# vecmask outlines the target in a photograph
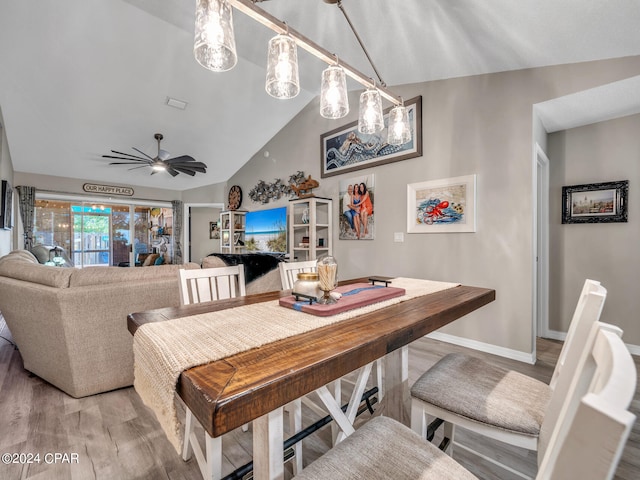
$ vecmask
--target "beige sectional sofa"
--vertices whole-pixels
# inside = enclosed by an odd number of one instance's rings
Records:
[[[81,269],[56,267],[41,265],[31,253],[25,250],[16,250],[0,259],[0,311],[4,317],[23,358],[25,368],[74,397],[81,397],[133,385],[133,339],[127,328],[127,317],[129,313],[164,307],[179,305],[178,268],[201,268],[196,264],[155,266],[150,268],[92,267]]]

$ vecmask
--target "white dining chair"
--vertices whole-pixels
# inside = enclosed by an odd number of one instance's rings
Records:
[[[198,269],[180,269],[180,297],[183,305],[233,298],[246,295],[244,266],[240,264],[234,266],[218,267]],[[185,427],[185,433],[182,456],[185,461],[190,458],[192,449],[196,456],[204,478],[221,478],[222,449],[221,438],[211,438],[205,430],[206,458],[201,449],[193,430],[193,423],[194,417],[190,409],[185,406],[186,410]],[[284,407],[290,417],[290,429],[294,434],[300,431],[302,422],[300,404],[291,403]],[[299,441],[293,446],[294,454],[292,461],[294,474],[302,470],[302,445]],[[249,425],[243,425],[242,430],[247,431]],[[208,475],[213,472],[212,476]]]
[[[297,279],[297,274],[300,273],[317,272],[317,260],[309,260],[311,261],[287,262],[280,262],[279,267],[282,289],[285,290],[292,288]]]
[[[179,276],[180,297],[182,305],[221,300],[246,295],[244,266],[241,264],[236,266],[196,269],[179,269]],[[182,454],[183,461],[189,460],[193,451],[204,479],[220,479],[222,475],[222,437],[211,437],[205,429],[205,453],[203,453],[194,431],[194,422],[195,418],[191,410],[185,404],[185,427]],[[243,430],[247,430],[248,426],[243,426]]]
[[[181,304],[186,305],[237,297],[246,295],[244,267],[240,264],[235,266],[195,269],[179,269],[180,283],[180,290]]]
[[[551,424],[541,432],[541,447],[538,451],[538,471],[535,480],[574,479],[607,480],[612,478],[636,417],[627,410],[635,393],[637,375],[634,362],[620,336],[620,329],[597,322],[587,335],[593,345],[577,363],[559,416],[552,421],[546,418]],[[351,480],[357,478],[371,480],[386,480],[390,478],[419,478],[423,480],[470,480],[476,477],[450,457],[414,431],[394,420],[384,417],[376,417],[310,465],[296,478],[303,480]]]
[[[444,420],[444,434],[448,442],[446,452],[452,456],[454,444],[504,468],[510,469],[496,460],[455,442],[455,427],[459,426],[496,440],[530,450],[538,450],[540,433],[544,421],[550,425],[554,424],[571,383],[572,373],[585,354],[592,326],[599,320],[606,297],[606,290],[598,281],[587,280],[584,285],[564,344],[549,385],[520,373],[508,370],[473,356],[458,353],[446,355],[420,377],[411,388],[412,406],[411,428],[423,437],[427,435],[427,418],[432,417]],[[522,473],[513,471],[513,473],[526,478]]]

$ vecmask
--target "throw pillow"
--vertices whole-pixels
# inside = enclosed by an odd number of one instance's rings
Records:
[[[164,257],[161,255],[155,260],[154,265],[160,265],[164,264]]]
[[[143,266],[149,266],[154,265],[154,264],[156,260],[159,256],[159,254],[149,254],[146,258],[143,264]]]

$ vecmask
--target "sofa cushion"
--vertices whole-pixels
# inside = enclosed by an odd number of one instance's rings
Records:
[[[18,259],[17,261],[5,261],[0,264],[0,276],[7,277],[48,286],[60,288],[66,288],[70,286],[70,279],[72,275],[77,270],[72,268],[61,268],[29,263],[23,260]]]
[[[8,254],[0,258],[0,263],[7,261],[21,261],[26,263],[39,264],[38,260],[32,253],[27,250],[21,249],[11,251],[9,254]]]
[[[182,268],[191,269],[196,268],[200,268],[198,264],[192,263],[178,265],[161,265],[154,268],[134,268],[112,267],[87,267],[80,270],[76,270],[71,277],[70,286],[74,287],[133,281],[151,281],[161,278],[178,278],[178,270]]]

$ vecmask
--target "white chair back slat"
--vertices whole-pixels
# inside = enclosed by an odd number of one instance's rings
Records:
[[[607,293],[606,289],[598,281],[587,279],[584,284],[566,336],[564,344],[560,354],[550,382],[550,387],[554,389],[559,376],[567,361],[571,359],[571,354],[572,346],[576,345],[583,346],[593,324],[599,320],[603,308]]]
[[[205,302],[237,297],[246,295],[246,290],[243,264],[234,266],[220,267],[188,270],[184,269],[179,270],[180,278],[180,297],[183,305]]]
[[[587,360],[579,371],[557,423],[546,442],[547,447],[539,452],[539,463],[538,480],[561,478],[587,478],[608,479],[612,478],[636,417],[627,410],[635,394],[637,373],[633,360],[621,337],[621,329],[605,324],[596,324],[593,331],[594,341]],[[586,383],[586,392],[580,391]]]
[[[317,272],[317,260],[310,260],[312,261],[290,262],[281,262],[279,265],[282,288],[284,290],[291,289],[296,281],[298,273],[309,272]]]

